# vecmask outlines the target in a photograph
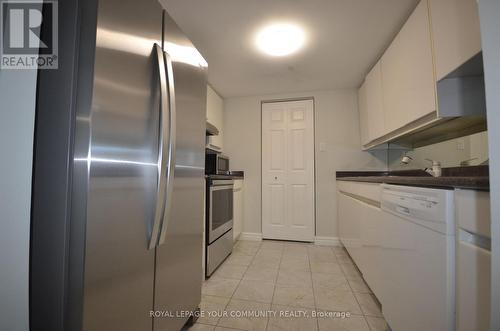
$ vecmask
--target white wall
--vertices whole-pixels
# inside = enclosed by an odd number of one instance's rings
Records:
[[[386,151],[379,151],[372,154],[361,151],[360,140],[356,90],[339,90],[335,91],[319,91],[289,94],[269,95],[225,99],[224,129],[224,152],[230,156],[232,170],[245,170],[244,221],[243,232],[261,233],[261,101],[313,97],[315,101],[315,135],[316,189],[316,235],[324,237],[337,237],[337,215],[335,171],[340,170],[354,170],[358,169],[381,170],[386,170]],[[319,145],[325,143],[326,151],[319,151]]]
[[[0,221],[0,330],[19,331],[29,330],[29,316],[28,312],[30,219],[31,195],[31,184],[33,149],[33,141],[35,110],[36,70],[0,70]]]
[[[479,0],[479,6],[485,75],[486,97],[488,124],[488,133],[490,165],[490,186],[491,212],[492,222],[491,226],[492,240],[492,281],[491,330],[500,330],[500,281],[500,92],[500,33],[500,1],[496,0]]]

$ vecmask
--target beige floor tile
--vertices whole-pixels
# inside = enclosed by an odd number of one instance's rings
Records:
[[[217,323],[220,317],[218,314],[224,311],[229,301],[229,298],[220,297],[203,295],[201,301],[200,308],[203,314],[204,315],[199,317],[197,323],[213,325],[217,325]]]
[[[218,327],[232,328],[241,330],[262,331],[266,330],[268,317],[255,317],[237,316],[238,313],[243,312],[265,312],[270,310],[270,304],[241,300],[232,299],[229,303],[226,309],[228,316],[224,316],[219,320]]]
[[[312,245],[308,247],[308,251],[311,252],[321,252],[325,253],[328,252],[332,252],[331,246],[324,246],[316,245]]]
[[[365,321],[364,317],[360,316],[352,316],[344,318],[318,318],[319,330],[322,331],[369,331],[369,328],[366,321]]]
[[[264,268],[279,268],[279,266],[281,258],[276,256],[258,256],[260,257],[255,257],[251,264],[251,266],[258,266]]]
[[[239,241],[234,245],[233,249],[233,253],[234,252],[247,255],[255,255],[258,251],[261,245],[261,241]]]
[[[283,253],[283,257],[296,258],[307,258],[308,256],[308,246],[302,245],[286,245],[284,248]]]
[[[203,283],[202,290],[202,295],[210,295],[231,298],[240,281],[231,279],[214,278],[210,278]]]
[[[282,251],[277,250],[273,250],[259,249],[255,256],[256,259],[264,258],[268,258],[281,259],[282,255]]]
[[[210,325],[206,325],[198,322],[196,323],[187,330],[192,331],[213,331],[215,327],[216,326]]]
[[[296,246],[314,246],[314,243],[312,242],[296,241],[286,241],[287,245]]]
[[[326,262],[336,262],[336,258],[334,253],[333,252],[330,247],[318,246],[313,246],[308,248],[309,258],[311,261]]]
[[[293,285],[305,287],[312,287],[312,281],[310,272],[298,271],[291,271],[280,269],[278,275],[277,284],[284,285]]]
[[[240,329],[236,329],[223,327],[216,327],[214,331],[241,331]]]
[[[354,264],[353,260],[346,254],[341,254],[336,256],[338,263],[349,264]]]
[[[293,243],[287,242],[284,247],[284,251],[286,252],[303,253],[307,253],[308,251],[308,247],[312,246],[311,245],[306,243]]]
[[[338,257],[345,257],[350,258],[350,256],[346,249],[345,248],[341,248],[339,249],[335,249],[333,250],[335,255]]]
[[[331,311],[348,312],[352,314],[361,314],[361,310],[352,291],[348,290],[334,290],[326,288],[320,287],[315,287],[314,291],[316,306],[319,309]]]
[[[258,281],[248,280],[242,280],[234,293],[233,298],[236,299],[255,301],[258,302],[271,303],[274,290],[274,283]]]
[[[237,279],[238,280],[242,279],[244,274],[247,270],[247,266],[243,266],[233,265],[224,263],[212,274],[211,278]]]
[[[333,252],[330,250],[328,251],[320,252],[309,252],[309,258],[311,262],[328,262],[337,263],[337,259]]]
[[[371,293],[371,291],[368,286],[362,278],[363,277],[358,277],[360,278],[350,278],[348,281],[353,291],[353,292],[360,293]]]
[[[258,246],[236,246],[233,248],[233,252],[236,253],[253,256],[258,252],[259,248]]]
[[[301,260],[299,261],[304,261],[308,262],[309,260],[308,253],[288,253],[284,252],[282,257],[282,261],[296,261]]]
[[[371,330],[372,331],[386,331],[387,329],[387,324],[384,318],[380,318],[376,317],[367,316],[365,317]]]
[[[317,321],[315,317],[312,317],[312,311],[308,309],[300,308],[295,308],[278,305],[273,305],[272,309],[277,315],[271,315],[268,322],[267,331],[314,331],[318,330]]]
[[[296,307],[315,308],[315,304],[313,290],[311,287],[287,286],[278,284],[276,286],[273,298],[273,304],[286,305],[284,306]]]
[[[341,268],[345,275],[348,279],[353,278],[355,279],[361,276],[361,274],[357,267],[355,265],[351,264],[340,264]]]
[[[262,243],[262,245],[260,247],[261,250],[275,250],[281,252],[282,252],[285,245],[284,242],[276,241],[272,241],[264,240]]]
[[[347,280],[343,274],[339,273],[340,274],[317,273],[312,273],[313,287],[322,287],[330,289],[339,290],[349,290],[349,285]]]
[[[361,293],[355,293],[355,295],[362,310],[364,315],[379,317],[383,317],[382,313],[381,312],[380,307],[374,295],[373,294]]]
[[[307,256],[304,258],[287,258],[283,257],[281,260],[280,267],[281,270],[292,271],[296,271],[309,272],[311,271],[310,266],[309,260],[308,260]]]
[[[262,243],[262,241],[244,240],[238,240],[234,246],[237,247],[260,247]]]
[[[256,265],[258,266],[253,266],[249,267],[243,276],[243,279],[246,280],[263,281],[276,283],[277,273],[278,275],[278,269],[274,268],[267,268],[263,267]]]
[[[228,265],[233,265],[246,266],[250,265],[253,260],[254,256],[250,255],[247,255],[233,252],[223,263],[223,264]]]
[[[336,263],[332,262],[323,262],[311,261],[311,270],[312,272],[323,273],[327,273],[342,274],[342,271],[340,265]]]

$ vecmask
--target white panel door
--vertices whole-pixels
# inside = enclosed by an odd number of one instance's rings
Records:
[[[262,222],[263,238],[304,241],[314,241],[314,138],[313,103],[312,99],[299,101],[267,103],[262,104]]]

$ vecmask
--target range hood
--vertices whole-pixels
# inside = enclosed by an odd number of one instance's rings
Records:
[[[437,83],[437,100],[439,111],[431,113],[395,131],[372,142],[368,149],[381,147],[385,149],[391,144],[411,149],[429,145],[487,130],[486,105],[482,51],[474,56]]]
[[[207,121],[206,124],[206,136],[215,136],[219,134],[219,131],[216,126],[211,123]]]

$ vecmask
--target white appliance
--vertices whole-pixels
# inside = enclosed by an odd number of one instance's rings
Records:
[[[385,269],[388,276],[383,279],[380,287],[382,310],[387,321],[393,331],[455,331],[455,235],[453,200],[453,190],[448,190],[390,185],[383,184],[381,206],[384,213],[384,237],[380,244],[380,267]]]
[[[472,190],[457,190],[455,198],[456,204],[456,213],[458,230],[457,243],[457,331],[485,331],[490,330],[491,270],[491,236],[490,225],[491,221],[489,192],[484,192]]]

